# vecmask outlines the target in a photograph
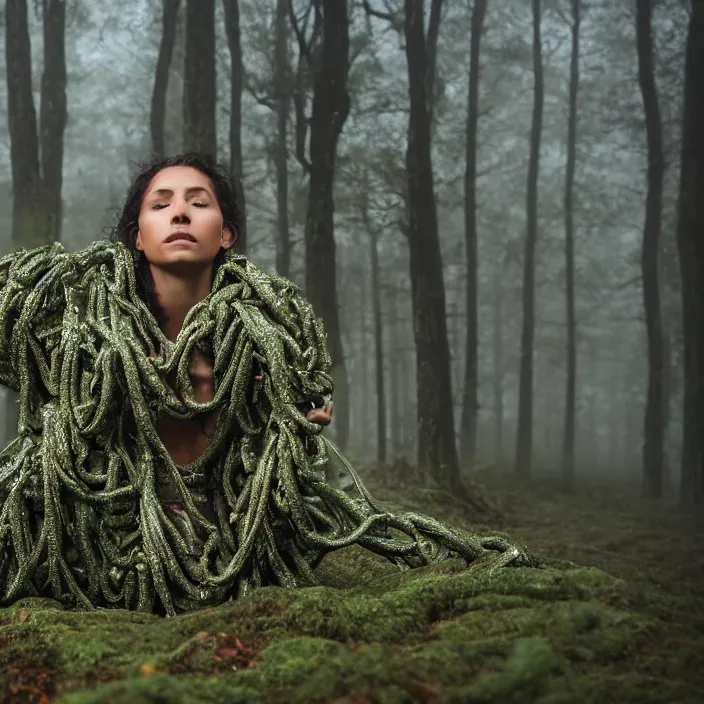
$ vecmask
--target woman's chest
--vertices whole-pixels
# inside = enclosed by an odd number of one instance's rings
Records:
[[[182,420],[163,416],[157,420],[156,430],[165,447],[177,465],[184,466],[196,461],[205,451],[217,424],[218,411],[197,414],[194,418]],[[189,369],[189,375],[195,400],[200,403],[206,403],[213,400],[215,390],[212,363],[197,350],[193,355]],[[174,379],[168,379],[174,389]],[[181,393],[177,390],[177,396],[182,397]]]

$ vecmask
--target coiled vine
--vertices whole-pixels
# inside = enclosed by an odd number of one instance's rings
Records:
[[[531,555],[501,539],[462,535],[432,518],[416,513],[394,515],[370,495],[354,470],[301,411],[306,403],[322,403],[332,392],[325,332],[312,309],[290,281],[263,273],[242,256],[232,254],[218,270],[209,297],[191,309],[175,342],[168,340],[138,294],[131,252],[123,245],[103,242],[73,254],[57,244],[15,252],[0,259],[0,383],[19,391],[18,434],[0,453],[0,602],[7,603],[28,595],[47,595],[75,608],[118,607],[174,614],[237,598],[260,585],[304,586],[318,583],[313,569],[325,553],[356,543],[385,557],[403,570],[458,555],[470,562],[491,550],[505,563],[533,565]],[[159,416],[183,419],[218,411],[216,428],[205,452],[192,464],[177,468],[154,428]],[[215,390],[213,400],[202,404],[195,399],[188,366],[195,349],[212,359]],[[357,497],[326,483],[325,466],[334,454],[353,476]],[[185,521],[166,511],[158,489],[166,482],[180,494]],[[217,519],[204,517],[197,498],[207,493]]]

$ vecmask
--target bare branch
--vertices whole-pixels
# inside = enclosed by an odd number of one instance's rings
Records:
[[[246,81],[246,89],[258,104],[264,106],[273,111],[276,109],[275,102],[266,94],[259,94],[256,88],[251,81]]]
[[[302,78],[302,57],[299,58],[296,76],[296,89],[293,95],[293,100],[295,115],[295,157],[308,174],[311,168],[311,164],[306,155],[306,144],[309,120],[305,113],[305,91]]]
[[[293,5],[293,0],[289,0],[289,15],[291,24],[298,43],[300,54],[310,61],[310,46],[305,37],[305,28],[307,25],[309,16],[315,0],[310,0],[303,22],[303,27],[300,26]]]
[[[362,4],[367,15],[373,17],[387,21],[393,25],[395,21],[394,15],[390,12],[385,12],[373,9],[368,1],[369,0],[363,0]]]
[[[555,4],[551,9],[571,30],[573,26],[573,20],[567,16],[559,4]]]

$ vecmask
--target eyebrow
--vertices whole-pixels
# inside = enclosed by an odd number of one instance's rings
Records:
[[[195,193],[204,193],[207,195],[211,195],[207,188],[197,186],[193,186],[186,189],[186,196],[191,195]],[[173,195],[173,190],[166,188],[162,188],[151,192],[149,195],[152,196],[164,196]]]

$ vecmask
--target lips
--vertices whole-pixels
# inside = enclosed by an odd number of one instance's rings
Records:
[[[196,240],[190,233],[183,231],[178,231],[171,234],[165,241],[165,243],[168,243],[180,240],[183,240],[192,242],[196,242]]]

